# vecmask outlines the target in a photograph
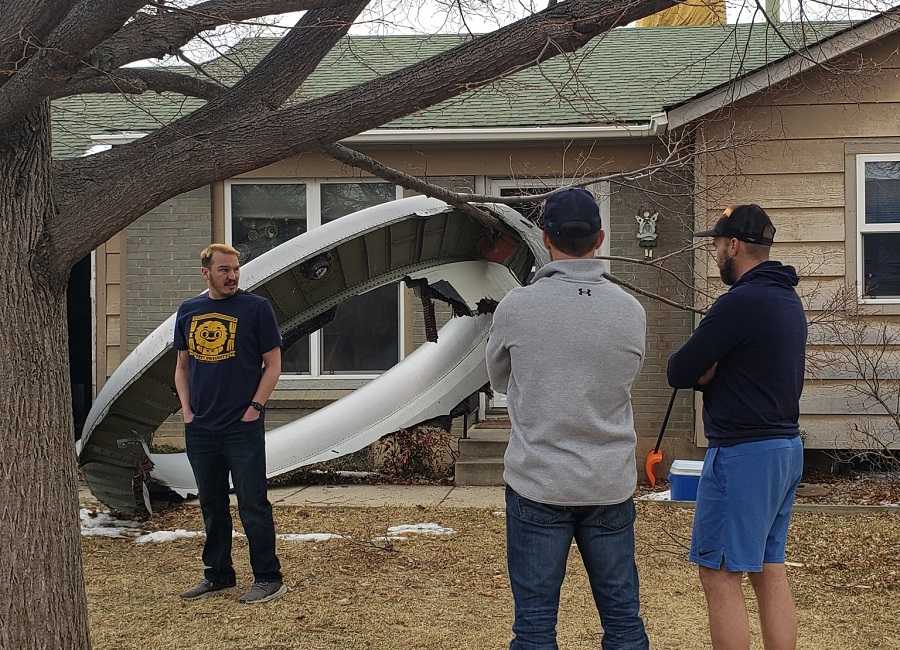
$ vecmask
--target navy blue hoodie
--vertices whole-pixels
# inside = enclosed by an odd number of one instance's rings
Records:
[[[807,323],[802,304],[795,290],[799,280],[793,268],[774,261],[766,261],[747,272],[711,308],[685,345],[669,359],[668,378],[671,387],[696,388],[704,393],[704,426],[711,447],[724,446],[757,440],[799,436],[799,401],[804,384]],[[704,387],[697,387],[698,380],[716,362],[718,366],[712,381]]]

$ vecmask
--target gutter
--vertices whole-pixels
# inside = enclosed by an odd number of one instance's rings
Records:
[[[451,128],[395,129],[374,129],[347,138],[341,141],[350,144],[455,143],[494,142],[528,142],[558,140],[592,140],[608,138],[641,138],[652,137],[658,134],[660,125],[651,118],[650,122],[638,124],[618,125],[525,127]]]
[[[349,144],[383,144],[438,143],[456,144],[561,141],[611,139],[646,138],[656,137],[667,130],[667,113],[658,113],[651,116],[649,121],[644,123],[612,125],[578,126],[517,127],[396,129],[380,128],[374,129],[346,138],[340,142]],[[121,132],[90,136],[94,144],[84,155],[90,155],[117,145],[126,144],[147,135],[143,132]]]

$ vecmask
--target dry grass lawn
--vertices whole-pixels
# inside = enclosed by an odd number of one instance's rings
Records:
[[[281,600],[258,606],[240,606],[237,591],[190,604],[181,602],[176,594],[199,578],[201,542],[196,539],[139,546],[128,540],[84,538],[84,559],[94,646],[98,649],[261,649],[265,648],[431,650],[503,648],[508,643],[512,609],[505,567],[504,519],[488,510],[374,509],[319,509],[275,508],[279,532],[336,532],[366,541],[394,524],[436,522],[459,531],[454,537],[418,537],[395,545],[395,552],[383,552],[361,542],[279,543],[279,553],[291,592]],[[863,650],[900,648],[900,519],[896,515],[834,516],[795,514],[788,561],[804,565],[790,568],[800,615],[800,649]],[[681,544],[688,538],[692,512],[653,504],[641,504],[637,531],[643,610],[655,650],[683,650],[709,647],[704,605],[694,568],[688,564]],[[559,630],[560,647],[567,650],[599,648],[600,628],[578,553],[574,548],[562,597]],[[198,509],[184,506],[153,521],[159,529],[201,529]],[[245,540],[235,540],[235,561],[242,586],[250,582]],[[762,648],[754,622],[754,648]]]

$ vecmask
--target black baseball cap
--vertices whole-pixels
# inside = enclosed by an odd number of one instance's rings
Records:
[[[558,236],[576,237],[594,235],[602,230],[602,223],[599,208],[593,194],[584,188],[567,188],[551,194],[544,202],[542,211],[543,223],[542,228],[551,234]]]
[[[759,205],[753,204],[735,206],[731,211],[720,218],[712,229],[695,233],[693,237],[722,237],[735,238],[745,242],[767,246],[773,246],[776,230],[768,215]]]

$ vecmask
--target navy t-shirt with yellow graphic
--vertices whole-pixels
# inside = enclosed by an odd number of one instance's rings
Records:
[[[262,418],[253,422],[241,422],[241,418],[252,400],[262,376],[262,355],[281,345],[281,338],[272,306],[266,299],[240,290],[236,295],[221,299],[212,299],[205,294],[185,301],[178,310],[174,336],[174,347],[180,351],[188,351],[190,356],[189,377],[190,399],[194,420],[185,427],[187,432],[208,432],[254,430],[263,426]]]

